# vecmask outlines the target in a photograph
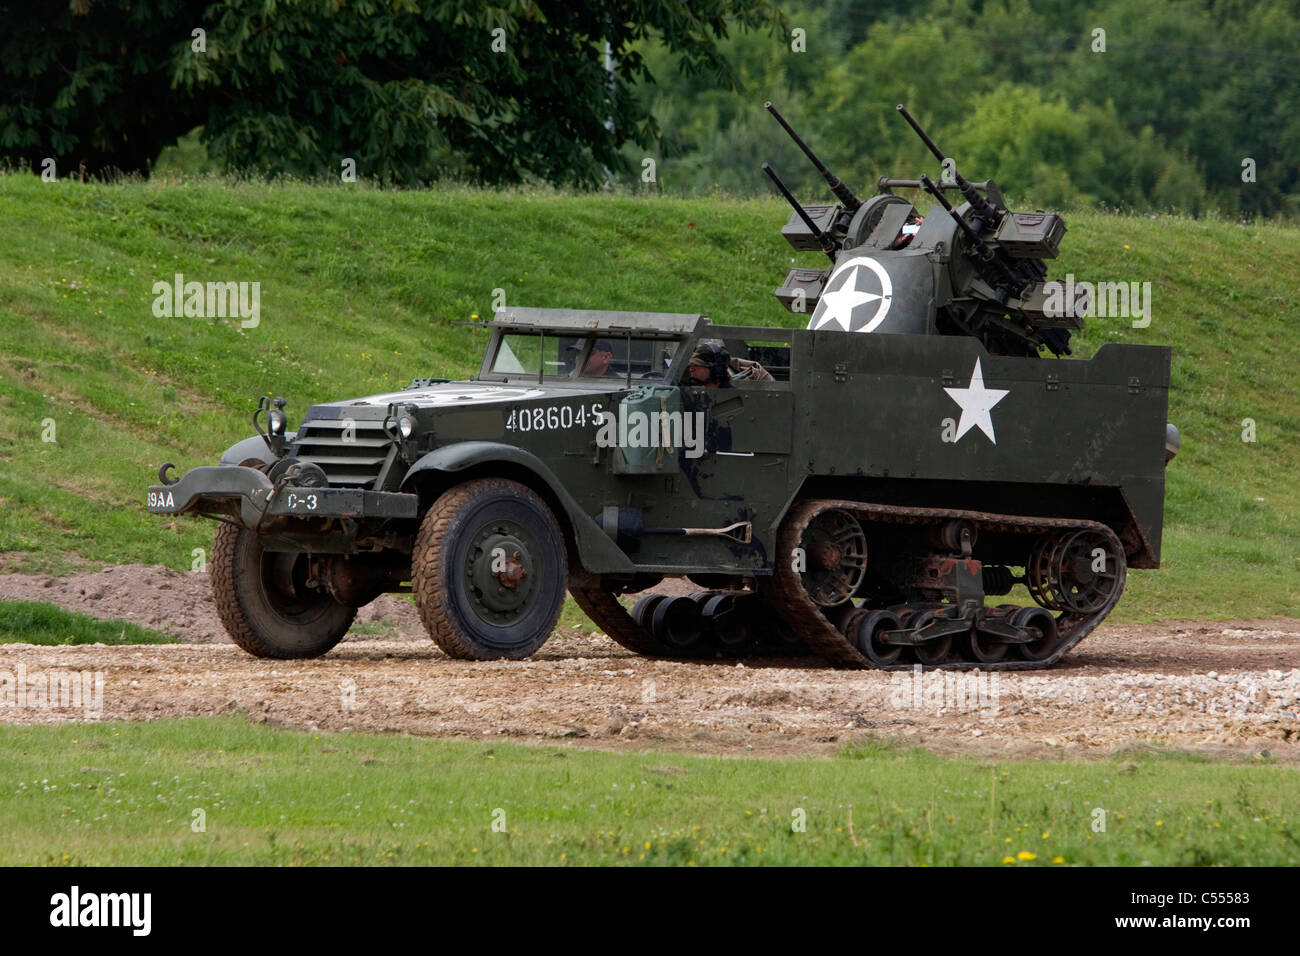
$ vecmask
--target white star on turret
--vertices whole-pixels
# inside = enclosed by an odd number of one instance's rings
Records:
[[[871,257],[859,256],[838,265],[827,283],[827,287],[838,285],[834,290],[822,293],[809,325],[809,330],[872,331],[881,323],[888,312],[892,299],[892,287],[887,269]],[[881,289],[878,294],[859,287],[865,269],[874,275]],[[854,316],[857,307],[871,302],[879,302],[873,316]]]
[[[996,445],[996,440],[990,412],[1009,392],[1009,390],[987,389],[984,385],[980,360],[977,357],[968,388],[957,388],[945,387],[945,392],[961,407],[961,416],[953,442],[957,441],[973,427],[978,427]]]
[[[838,290],[823,294],[822,300],[827,306],[819,328],[825,329],[833,324],[846,331],[850,330],[853,311],[857,306],[881,299],[880,294],[859,290],[856,285],[857,280],[862,271],[861,267],[855,267],[850,270],[850,274]]]

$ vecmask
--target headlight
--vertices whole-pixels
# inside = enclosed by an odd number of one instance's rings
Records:
[[[398,420],[398,428],[402,438],[409,439],[414,430],[415,424],[414,420],[409,415],[402,415]]]
[[[271,434],[279,436],[284,434],[287,424],[287,417],[284,412],[278,409],[273,409],[268,414],[268,427]]]

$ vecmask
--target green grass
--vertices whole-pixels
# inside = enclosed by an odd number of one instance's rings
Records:
[[[594,630],[599,630],[595,626],[572,598],[566,595],[556,627],[560,629],[588,633]]]
[[[281,731],[236,718],[140,723],[0,728],[0,865],[315,864],[648,864],[1283,865],[1300,860],[1300,821],[1295,816],[1300,769],[1258,759],[1231,764],[1137,751],[1098,762],[1040,761],[1007,764],[944,758],[919,750],[870,745],[827,759],[743,759],[338,734]]]
[[[380,391],[426,375],[469,376],[476,368],[487,333],[455,323],[488,314],[498,287],[512,304],[704,312],[721,322],[797,325],[772,297],[792,258],[778,231],[788,212],[777,200],[679,199],[442,188],[418,192],[381,192],[362,187],[229,183],[46,184],[27,175],[0,178],[0,568],[55,572],[129,561],[188,569],[194,548],[209,546],[212,527],[199,520],[161,521],[145,514],[141,494],[163,460],[183,469],[212,462],[228,444],[247,435],[256,394],[283,394],[296,417],[311,403]],[[1082,356],[1108,341],[1173,344],[1175,352],[1170,418],[1183,429],[1184,450],[1170,470],[1164,564],[1160,571],[1135,573],[1118,619],[1300,615],[1300,560],[1296,550],[1300,457],[1292,435],[1300,412],[1291,356],[1300,353],[1300,327],[1295,326],[1300,230],[1276,225],[1074,213],[1053,276],[1153,282],[1153,321],[1147,330],[1100,319],[1080,338]],[[261,282],[261,325],[242,331],[237,320],[154,318],[151,285],[178,272],[192,279]],[[1240,440],[1245,417],[1256,422],[1256,442]]]
[[[0,600],[0,643],[24,643],[42,645],[72,645],[102,643],[107,645],[176,643],[176,639],[150,629],[118,619],[101,620],[84,614],[64,610],[47,604],[37,602]]]

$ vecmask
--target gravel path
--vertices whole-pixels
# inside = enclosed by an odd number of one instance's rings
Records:
[[[51,648],[0,644],[0,694],[10,694],[4,676],[25,672],[29,683],[52,670],[103,672],[102,719],[136,719],[238,713],[279,725],[311,729],[385,731],[472,738],[574,739],[604,747],[655,747],[719,753],[818,753],[870,736],[896,738],[944,752],[1003,756],[1091,756],[1129,747],[1155,746],[1300,760],[1300,619],[1241,622],[1172,622],[1142,626],[1103,626],[1057,667],[1041,674],[923,675],[834,670],[803,661],[680,663],[637,658],[600,636],[561,631],[533,658],[522,662],[470,663],[450,660],[426,639],[409,603],[386,597],[363,614],[375,635],[354,635],[321,660],[272,663],[254,659],[225,641],[206,595],[206,576],[139,567],[110,569],[66,580],[0,575],[0,597],[46,600],[73,609],[179,631],[195,643],[161,646]],[[85,708],[17,707],[0,695],[0,720],[23,723],[95,719]]]

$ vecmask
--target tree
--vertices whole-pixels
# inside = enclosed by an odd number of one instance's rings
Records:
[[[492,184],[533,179],[593,185],[622,161],[618,151],[627,141],[650,145],[659,133],[653,117],[630,88],[651,78],[636,45],[655,37],[690,71],[706,71],[731,84],[735,80],[717,46],[731,28],[777,27],[781,15],[764,0],[513,0],[492,5],[466,0],[224,0],[207,4],[180,0],[74,0],[51,24],[31,6],[0,7],[13,32],[3,49],[9,87],[0,100],[0,151],[11,160],[33,165],[45,154],[85,163],[94,172],[113,168],[144,173],[162,147],[199,124],[212,154],[230,168],[307,176],[338,174],[345,159],[354,160],[358,176],[412,184],[451,174]],[[613,83],[604,66],[607,49],[616,69]]]
[[[54,159],[59,176],[84,167],[95,174],[112,171],[143,172],[161,149],[202,121],[193,100],[169,88],[167,64],[180,48],[189,46],[191,26],[199,23],[204,0],[74,0],[52,14],[44,4],[0,4],[0,21],[5,27],[0,54],[0,159],[39,171],[46,159]]]

